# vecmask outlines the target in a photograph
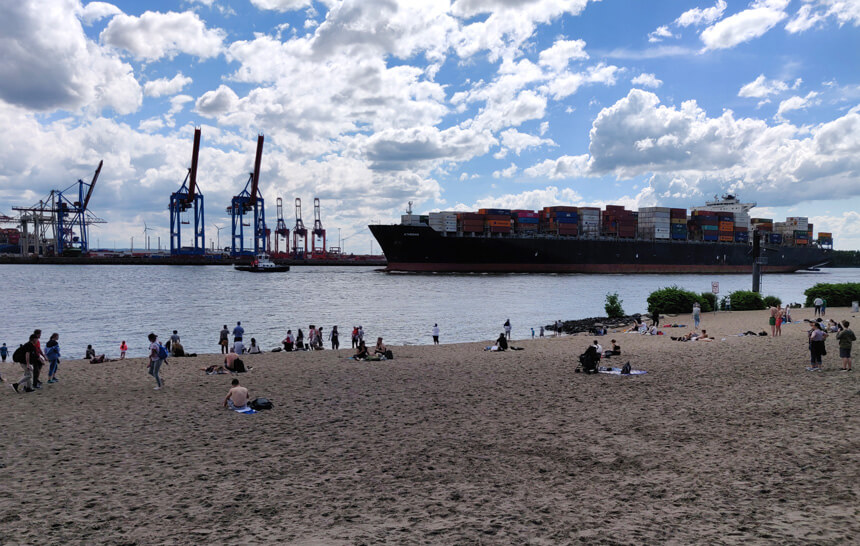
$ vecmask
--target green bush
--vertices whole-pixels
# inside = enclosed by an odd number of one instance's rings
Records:
[[[675,286],[660,289],[650,294],[647,300],[649,313],[653,313],[655,310],[662,314],[672,314],[691,313],[693,304],[698,302],[703,312],[706,310],[702,297],[692,292],[684,290]]]
[[[625,316],[622,306],[623,300],[620,300],[617,293],[610,293],[606,295],[606,300],[604,308],[608,318],[620,318]]]
[[[701,312],[710,312],[714,311],[717,305],[717,297],[714,293],[710,292],[702,292],[701,295],[702,304],[701,302]]]
[[[764,297],[763,301],[766,307],[780,307],[782,302],[780,298],[773,296],[769,295]]]
[[[740,311],[743,310],[762,310],[767,308],[764,301],[759,293],[741,290],[733,292],[729,295],[731,299],[731,309]]]
[[[816,297],[824,298],[828,307],[849,307],[853,301],[860,301],[860,283],[818,283],[804,292],[806,299],[805,305],[808,307],[813,305],[813,302]]]

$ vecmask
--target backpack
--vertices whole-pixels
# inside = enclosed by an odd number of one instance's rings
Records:
[[[26,352],[23,345],[20,345],[14,352],[12,356],[12,361],[18,363],[22,363],[20,364],[26,363],[25,354]]]
[[[158,347],[158,351],[157,355],[159,359],[164,360],[168,358],[169,354],[165,346],[159,343]]]
[[[233,363],[233,371],[237,373],[245,373],[246,369],[243,361],[242,360],[237,358]]]
[[[262,397],[257,397],[248,404],[253,410],[257,411],[264,410],[268,410],[274,408],[272,403],[269,399]]]
[[[631,368],[629,360],[621,369],[620,373],[623,375],[627,375],[631,373]]]
[[[387,360],[392,360],[393,358],[393,354],[391,350],[386,350],[384,354],[384,355]]]

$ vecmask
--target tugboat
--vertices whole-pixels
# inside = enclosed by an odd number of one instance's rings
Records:
[[[259,255],[248,265],[234,264],[234,270],[261,273],[286,272],[290,270],[290,267],[285,265],[278,265],[274,263],[265,255]]]

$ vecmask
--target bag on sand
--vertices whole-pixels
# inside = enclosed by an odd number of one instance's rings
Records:
[[[245,373],[246,369],[244,363],[241,359],[235,359],[233,363],[233,371],[237,373]]]
[[[623,375],[627,375],[631,373],[631,368],[629,360],[621,369],[620,373]]]
[[[392,360],[393,358],[393,352],[390,350],[386,350],[384,353],[385,358],[388,360]]]
[[[249,403],[249,406],[256,411],[267,410],[274,408],[272,403],[269,399],[262,397],[257,397]]]

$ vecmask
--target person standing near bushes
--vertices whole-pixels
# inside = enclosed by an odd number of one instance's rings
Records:
[[[692,316],[694,324],[695,329],[698,329],[700,322],[700,316],[701,310],[699,302],[694,302],[692,312]]]
[[[809,334],[809,348],[811,357],[810,362],[810,367],[807,368],[808,371],[822,371],[822,356],[826,354],[825,341],[827,337],[827,333],[822,328],[819,322],[813,322]]]

